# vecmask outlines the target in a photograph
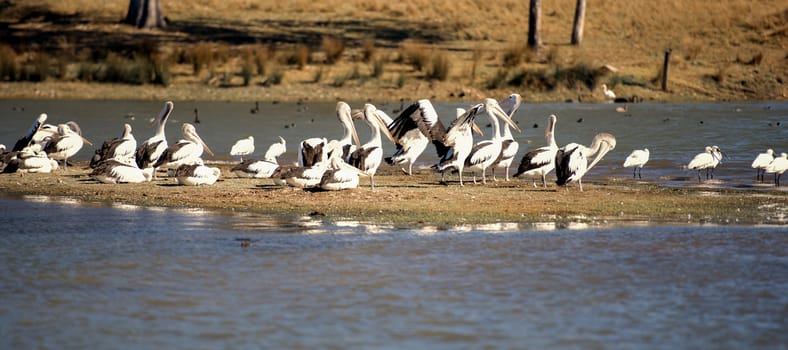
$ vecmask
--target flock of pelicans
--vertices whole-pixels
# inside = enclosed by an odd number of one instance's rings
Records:
[[[280,164],[277,159],[286,151],[286,141],[282,138],[267,149],[262,160],[242,158],[254,152],[254,138],[250,136],[235,143],[229,154],[240,157],[241,162],[230,169],[236,176],[251,178],[272,178],[275,183],[301,188],[319,188],[325,190],[338,190],[358,188],[360,177],[369,177],[370,188],[374,189],[374,176],[382,162],[400,166],[403,172],[411,176],[413,165],[430,144],[434,145],[439,161],[431,167],[440,174],[444,184],[446,172],[458,173],[460,186],[464,186],[463,171],[471,171],[476,184],[476,173],[481,173],[481,183],[486,183],[488,171],[494,173],[496,168],[505,170],[505,179],[509,182],[509,170],[520,146],[512,135],[511,129],[520,130],[512,118],[522,102],[520,95],[513,94],[500,101],[488,98],[466,110],[458,107],[455,119],[446,128],[429,100],[419,100],[406,108],[394,119],[368,102],[359,110],[352,110],[346,102],[337,102],[336,114],[343,129],[343,138],[329,141],[326,137],[308,138],[299,143],[298,164],[290,167]],[[174,144],[168,144],[165,134],[165,127],[175,105],[168,100],[156,121],[157,129],[153,136],[138,145],[129,124],[125,124],[122,137],[105,141],[90,161],[91,177],[103,183],[142,183],[156,178],[157,170],[165,171],[181,185],[211,185],[222,175],[219,168],[206,166],[202,158],[203,152],[215,155],[197,133],[193,124],[184,123],[182,127],[183,138]],[[616,146],[616,137],[607,133],[598,133],[588,147],[574,142],[559,148],[554,136],[557,117],[550,114],[545,132],[546,145],[526,152],[513,176],[532,178],[534,187],[538,178],[547,187],[546,176],[554,170],[559,187],[575,181],[582,192],[582,177]],[[75,122],[56,125],[46,124],[47,114],[41,114],[34,122],[29,131],[8,151],[0,144],[0,169],[3,173],[26,172],[48,173],[58,168],[61,160],[65,169],[69,160],[88,142]],[[757,170],[757,178],[763,182],[764,173],[774,173],[777,187],[781,175],[788,167],[788,155],[784,152],[777,158],[770,149],[756,157],[751,166]],[[691,160],[686,168],[698,171],[698,181],[701,182],[701,172],[706,170],[706,178],[713,178],[713,171],[725,156],[718,146],[710,146]],[[634,150],[625,160],[623,167],[633,167],[633,177],[641,177],[640,172],[649,159],[649,149]],[[475,118],[486,114],[493,131],[491,138],[474,143],[473,132],[483,136]],[[371,139],[363,145],[359,140],[353,120],[364,120],[370,127]],[[392,156],[384,157],[382,139],[383,135],[397,147]]]

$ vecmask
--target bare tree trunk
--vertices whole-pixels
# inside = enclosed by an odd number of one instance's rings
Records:
[[[584,22],[586,10],[586,0],[577,0],[576,10],[571,41],[571,45],[579,46],[583,38],[583,34]]]
[[[540,34],[541,22],[541,0],[530,0],[529,19],[528,46],[534,50],[538,50],[542,43]]]
[[[147,29],[158,28],[165,28],[166,26],[160,5],[160,0],[129,0],[129,6],[127,15],[124,22],[138,27]]]

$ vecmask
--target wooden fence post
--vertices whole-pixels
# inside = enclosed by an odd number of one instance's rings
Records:
[[[662,86],[662,91],[667,91],[668,72],[669,66],[670,57],[672,50],[672,49],[668,48],[665,52],[663,67]]]

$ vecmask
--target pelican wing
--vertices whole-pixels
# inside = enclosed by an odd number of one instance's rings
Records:
[[[493,158],[498,158],[499,152],[494,154],[489,151],[485,151],[485,149],[494,145],[493,142],[488,140],[489,141],[482,141],[473,146],[471,150],[470,155],[466,158],[465,163],[466,166],[470,166],[483,163]]]

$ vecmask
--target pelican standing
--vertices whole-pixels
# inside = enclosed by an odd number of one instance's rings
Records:
[[[108,184],[133,183],[139,183],[151,181],[151,173],[145,172],[138,168],[135,162],[128,163],[114,159],[107,159],[97,164],[91,173],[90,176],[100,182]]]
[[[385,134],[393,142],[393,137],[389,132],[385,123],[377,113],[374,105],[368,103],[364,105],[363,113],[363,117],[368,124],[372,135],[369,141],[351,153],[348,163],[366,173],[370,178],[370,186],[374,191],[374,176],[378,167],[382,163],[383,153],[381,137],[381,132]]]
[[[247,138],[241,139],[235,142],[235,144],[231,147],[230,156],[240,156],[241,163],[243,161],[243,156],[248,155],[253,153],[255,148],[254,145],[254,136],[248,136]]]
[[[779,187],[780,185],[780,180],[781,176],[788,168],[788,153],[781,153],[780,157],[776,157],[767,167],[764,172],[773,173],[775,177],[774,181],[776,186]]]
[[[554,134],[557,117],[554,115],[550,115],[545,130],[545,137],[547,145],[533,150],[525,154],[521,160],[518,170],[514,177],[526,176],[534,179],[533,187],[536,187],[536,178],[541,176],[543,188],[546,188],[546,175],[555,168],[555,161],[558,148],[556,143]]]
[[[81,136],[70,127],[65,124],[60,124],[58,127],[59,136],[56,136],[47,142],[43,150],[47,153],[48,157],[55,160],[64,160],[64,169],[67,169],[67,160],[81,150],[84,144],[88,144],[92,145],[90,142]]]
[[[486,185],[486,169],[493,165],[500,155],[503,146],[500,129],[499,118],[519,132],[519,128],[500,107],[496,100],[490,98],[486,98],[483,105],[493,127],[493,135],[491,139],[480,142],[473,146],[465,161],[465,166],[470,170],[480,170],[482,173],[482,183]],[[476,182],[476,178],[474,173],[474,185]]]
[[[121,137],[105,141],[100,149],[96,150],[95,154],[91,160],[90,165],[91,168],[95,168],[99,163],[105,160],[112,159],[118,160],[125,163],[135,163],[135,154],[137,143],[132,133],[132,127],[128,124],[124,124],[124,131]]]
[[[209,167],[204,165],[201,159],[198,159],[194,164],[183,164],[178,167],[175,172],[175,176],[179,184],[188,186],[211,185],[217,181],[221,175],[220,169],[216,167]]]
[[[12,149],[13,152],[17,152],[30,145],[34,139],[34,135],[36,135],[44,124],[47,119],[47,114],[43,113],[36,118],[26,134],[21,138],[17,141]],[[47,134],[50,137],[54,131]],[[39,142],[34,143],[40,143],[40,139]]]
[[[392,156],[384,158],[391,165],[408,163],[408,170],[400,169],[408,175],[412,175],[412,166],[431,141],[435,145],[439,157],[445,155],[447,149],[442,142],[447,130],[439,119],[438,115],[430,101],[426,99],[422,99],[405,108],[388,126],[389,131],[393,138],[397,149]]]
[[[136,162],[138,167],[143,170],[150,173],[151,177],[155,179],[155,175],[156,167],[153,166],[168,147],[168,145],[165,134],[165,128],[167,121],[173,110],[174,106],[173,102],[167,101],[157,120],[157,128],[155,134],[144,142],[137,148],[136,155]]]
[[[201,160],[201,156],[204,150],[212,156],[215,155],[203,141],[197,133],[195,128],[192,124],[184,123],[182,127],[183,138],[176,143],[170,146],[166,149],[158,160],[153,166],[155,168],[160,167],[173,170],[177,169],[182,165],[189,165],[194,164]]]
[[[616,98],[616,94],[611,90],[609,90],[606,84],[602,84],[603,92],[606,98],[610,100],[615,100]]]
[[[476,124],[474,119],[479,112],[484,109],[484,104],[479,103],[464,111],[458,107],[457,113],[463,112],[450,125],[443,139],[442,144],[447,147],[446,152],[435,167],[437,171],[442,172],[442,176],[441,183],[446,170],[456,169],[459,174],[460,187],[464,186],[462,176],[462,172],[465,166],[465,161],[473,147],[473,132],[482,133]]]
[[[495,168],[501,168],[505,169],[505,181],[509,181],[509,170],[514,158],[519,150],[519,144],[514,138],[512,134],[508,123],[503,123],[502,148],[500,154],[493,164],[492,169],[493,180],[497,181],[495,174]],[[522,102],[522,97],[518,94],[511,94],[510,96],[500,101],[498,103],[511,120]]]
[[[613,135],[606,133],[600,133],[595,136],[590,146],[588,147],[575,143],[571,143],[560,149],[556,152],[555,166],[557,179],[556,183],[560,186],[566,185],[570,182],[577,181],[581,192],[583,191],[582,184],[582,177],[610,151],[614,149],[616,145],[616,140]],[[588,157],[592,156],[596,153],[596,157],[591,164],[588,164]]]
[[[765,170],[768,166],[775,158],[773,149],[767,149],[765,153],[758,154],[754,160],[751,165],[752,168],[756,169],[756,181],[761,180],[759,181],[764,182],[764,176]]]
[[[706,179],[713,178],[713,170],[717,167],[721,160],[721,152],[717,146],[710,147],[706,146],[704,153],[697,154],[689,163],[687,167],[689,169],[698,171],[698,182],[701,183],[701,178],[700,174],[701,170],[706,170]]]
[[[648,162],[650,154],[649,150],[650,149],[646,148],[641,150],[634,150],[625,160],[622,167],[633,167],[633,178],[637,177],[638,178],[642,179],[641,171],[644,165]]]
[[[360,144],[352,119],[351,107],[343,101],[338,101],[336,107],[336,114],[343,128],[343,137],[339,140],[333,140],[328,143],[326,138],[312,138],[304,140],[299,144],[298,164],[302,167],[309,167],[319,162],[326,161],[329,153],[336,151],[342,153],[342,159],[347,160],[349,155],[354,149],[353,140],[357,146]]]

